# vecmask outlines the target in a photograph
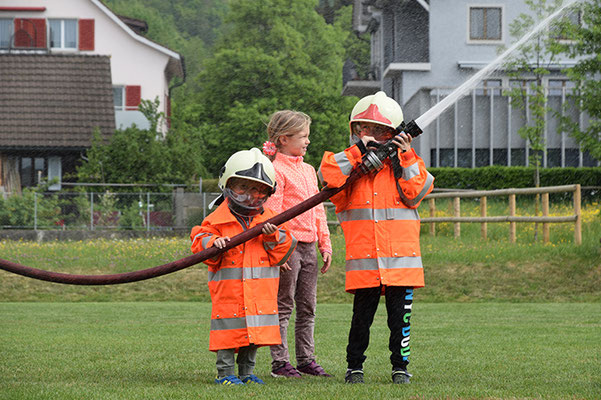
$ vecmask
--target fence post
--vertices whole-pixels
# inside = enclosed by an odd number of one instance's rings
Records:
[[[460,217],[460,197],[454,197],[453,200],[454,217]],[[461,223],[457,222],[454,225],[454,237],[459,239],[460,235],[460,224]]]
[[[435,200],[434,198],[429,198],[428,201],[429,207],[430,217],[435,217],[435,213],[436,209]],[[435,223],[433,222],[431,223],[430,224],[430,234],[431,236],[435,236]]]
[[[515,216],[516,208],[516,195],[514,194],[510,194],[509,197],[509,214],[510,218]],[[512,221],[509,224],[510,227],[509,232],[509,238],[511,243],[515,243],[516,241],[516,222]]]
[[[37,192],[34,192],[34,230],[37,230]]]
[[[151,193],[147,192],[146,200],[147,206],[147,224],[146,222],[147,231],[150,231],[150,194]]]
[[[576,215],[576,219],[574,225],[574,241],[576,245],[581,245],[582,241],[581,224],[581,185],[577,183],[574,193],[574,214]]]
[[[174,201],[175,215],[175,229],[183,229],[185,226],[185,214],[184,209],[185,211],[184,188],[178,187],[175,191]]]
[[[542,193],[541,197],[542,201],[542,213],[543,217],[548,217],[549,213],[549,193]],[[550,238],[550,224],[546,222],[543,222],[542,226],[543,232],[543,243],[545,244],[549,242]]]
[[[480,211],[481,217],[486,217],[487,215],[487,198],[488,197],[484,196],[480,198]],[[486,240],[487,238],[487,224],[488,223],[484,222],[481,225],[481,235],[482,239]]]
[[[90,230],[94,231],[94,198],[93,196],[94,192],[91,192],[90,195]]]

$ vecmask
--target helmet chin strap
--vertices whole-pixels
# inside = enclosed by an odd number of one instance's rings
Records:
[[[254,216],[260,214],[264,211],[263,206],[266,199],[262,201],[256,203],[256,205],[245,205],[244,203],[248,201],[251,197],[245,194],[240,195],[235,193],[230,189],[226,188],[223,193],[228,200],[228,206],[232,212],[245,217]]]
[[[253,207],[254,208],[243,206],[243,205],[229,199],[228,204],[229,209],[236,214],[245,217],[252,217],[260,214],[264,211],[263,206]]]

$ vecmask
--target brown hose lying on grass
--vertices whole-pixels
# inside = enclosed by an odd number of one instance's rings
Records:
[[[361,176],[362,172],[357,168],[351,174],[344,185],[338,188],[326,188],[308,199],[256,226],[233,237],[223,249],[212,247],[187,257],[165,264],[151,268],[118,274],[96,275],[82,275],[53,272],[29,267],[6,260],[0,259],[0,269],[20,275],[40,280],[58,283],[76,285],[108,285],[135,282],[153,278],[168,274],[191,266],[218,255],[259,235],[265,223],[271,223],[277,226],[316,206],[342,190],[350,183]]]

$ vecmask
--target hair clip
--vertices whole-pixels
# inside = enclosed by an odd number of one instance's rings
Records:
[[[277,149],[276,145],[272,142],[268,141],[265,141],[262,148],[265,155],[272,156],[276,154]]]

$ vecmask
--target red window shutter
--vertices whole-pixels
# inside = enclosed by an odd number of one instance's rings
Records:
[[[133,85],[131,86],[126,86],[125,91],[126,102],[125,107],[126,105],[126,110],[137,110],[141,100],[141,86],[137,85]]]
[[[35,47],[40,48],[47,48],[46,31],[47,33],[46,26],[46,19],[31,19],[35,27]]]
[[[21,18],[16,18],[14,21],[14,47],[37,48],[46,48],[46,23],[45,19]]]
[[[81,19],[78,21],[79,27],[79,50],[86,51],[90,51],[94,50],[95,44],[95,23],[94,19]]]

